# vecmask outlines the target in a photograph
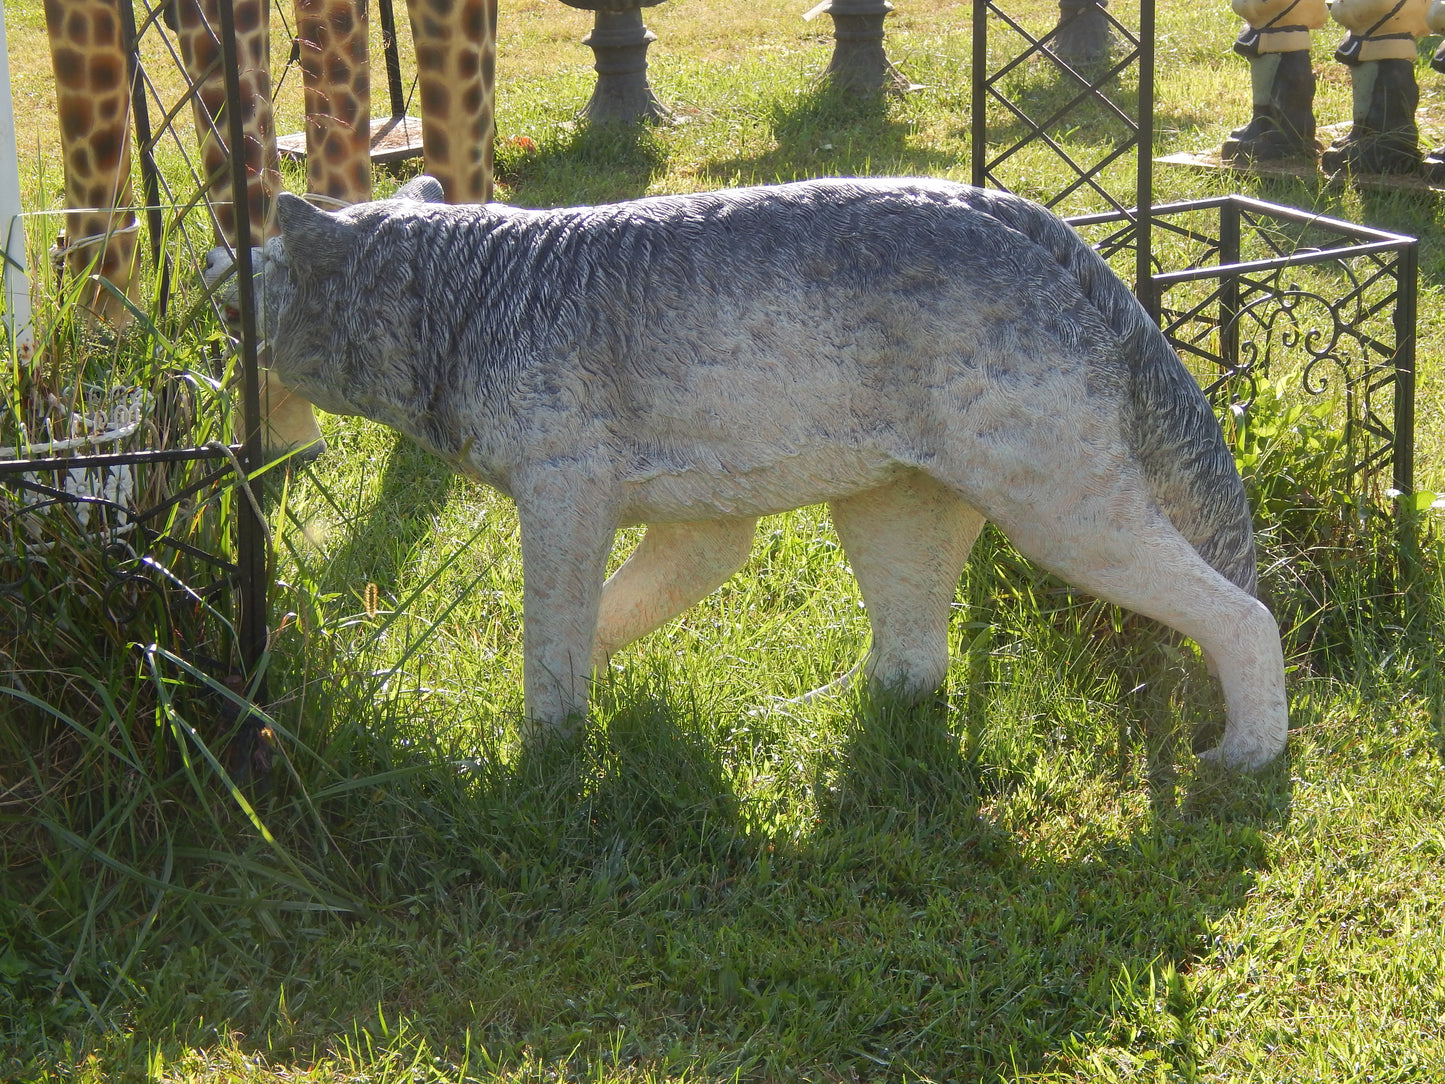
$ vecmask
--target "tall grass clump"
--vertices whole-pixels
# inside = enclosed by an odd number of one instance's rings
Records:
[[[1230,409],[1225,421],[1257,518],[1263,592],[1287,634],[1294,657],[1321,672],[1342,676],[1355,673],[1383,628],[1397,627],[1403,615],[1402,549],[1408,529],[1394,517],[1395,509],[1383,486],[1350,476],[1350,450],[1333,402],[1292,393],[1298,374],[1261,381],[1253,401]]]
[[[237,655],[235,581],[239,462],[222,451],[214,459],[33,472],[0,493],[0,859],[5,890],[0,899],[0,1031],[17,1051],[56,1041],[72,1029],[107,1028],[117,1010],[138,994],[137,966],[164,930],[211,929],[222,912],[276,934],[278,910],[331,906],[327,893],[269,833],[246,788],[269,779],[276,735],[267,716],[251,709],[260,674],[246,674]],[[83,311],[76,282],[38,291],[36,353],[25,362],[9,352],[0,433],[8,459],[231,445],[231,353],[198,296],[182,288],[162,314],[153,273],[140,306],[130,305],[122,328],[95,320]]]

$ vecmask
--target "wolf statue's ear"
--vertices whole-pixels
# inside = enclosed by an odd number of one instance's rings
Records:
[[[333,215],[314,207],[303,199],[287,192],[278,195],[277,211],[287,258],[295,271],[304,274],[320,275],[338,273],[349,265],[351,243],[356,228]]]
[[[392,198],[427,203],[445,203],[445,195],[442,185],[436,178],[423,174],[409,181],[397,189]]]

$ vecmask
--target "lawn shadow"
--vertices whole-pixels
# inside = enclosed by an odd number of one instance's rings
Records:
[[[1049,149],[1049,162],[1069,163],[1066,181],[1073,183],[1077,174],[1108,170],[1104,164],[1138,138],[1132,128],[1140,107],[1139,90],[1133,68],[1107,77],[1107,66],[1085,71],[1094,85],[1093,91],[1074,74],[1038,56],[1031,62],[1016,68],[996,88],[1011,104],[989,103],[987,131],[989,172],[1007,186],[1057,208],[1056,191],[1037,189],[1037,177],[1048,174],[1028,152]],[[1154,102],[1153,130],[1192,131],[1218,120],[1209,113]],[[1137,202],[1129,168],[1130,184],[1110,194],[1126,208]],[[971,118],[965,115],[954,135],[969,140]],[[1127,166],[1134,162],[1133,154],[1125,153],[1119,162]],[[1109,191],[1107,172],[1099,182]]]
[[[703,866],[730,860],[736,850],[759,846],[746,827],[722,751],[709,739],[695,704],[680,702],[660,690],[654,677],[624,676],[618,684],[603,683],[596,698],[599,721],[564,735],[538,736],[509,759],[496,749],[477,763],[476,787],[467,802],[491,827],[482,832],[493,837],[498,848],[554,869],[564,884],[585,869],[592,878],[618,879],[631,853],[668,851]]]
[[[510,187],[508,202],[524,207],[544,207],[605,203],[645,196],[655,175],[665,168],[667,150],[654,125],[590,125],[580,122],[562,130],[555,138],[544,140],[536,149],[505,164],[499,171],[499,179]]]
[[[1119,673],[1125,732],[1119,733],[1117,777],[1123,782],[1131,770],[1130,763],[1141,755],[1153,818],[1159,823],[1220,817],[1281,827],[1288,822],[1292,796],[1287,754],[1256,775],[1244,775],[1195,763],[1181,787],[1179,766],[1218,746],[1224,736],[1225,702],[1221,685],[1180,634],[1154,620],[1119,610],[1120,636],[1127,646],[1110,660]]]
[[[1412,175],[1401,178],[1368,178],[1362,181],[1347,177],[1334,181],[1338,187],[1351,186],[1357,192],[1361,210],[1359,217],[1367,224],[1415,237],[1420,241],[1420,279],[1426,284],[1438,284],[1442,272],[1438,245],[1441,229],[1439,213],[1445,202],[1445,197],[1440,190],[1428,187]]]
[[[324,591],[354,592],[359,584],[374,583],[381,592],[396,593],[405,560],[415,547],[434,531],[434,518],[444,510],[456,474],[450,467],[405,436],[396,435],[374,500],[368,511],[346,518],[346,538],[327,562],[321,586]]]
[[[1128,132],[1124,119],[1136,116],[1140,107],[1137,82],[1125,82],[1127,71],[1105,79],[1105,71],[1090,74],[1093,80],[1103,79],[1091,93],[1088,86],[1072,74],[1051,62],[1037,58],[1033,62],[1014,69],[999,85],[999,90],[1014,108],[997,106],[989,118],[989,137],[991,142],[1012,143],[1035,132],[1045,133],[1055,139],[1062,130],[1071,138],[1079,137],[1097,140],[1117,140]]]
[[[828,81],[816,83],[796,98],[772,103],[769,120],[776,145],[761,153],[715,158],[701,164],[701,175],[716,183],[769,183],[830,175],[860,175],[886,173],[898,175],[938,175],[958,168],[965,163],[955,155],[919,147],[909,140],[910,123],[896,112],[894,100],[886,95],[861,95]]]
[[[728,863],[764,844],[746,822],[726,758],[704,722],[704,714],[690,694],[684,701],[668,691],[665,680],[653,676],[641,690],[631,681],[604,694],[602,701],[614,700],[605,728],[599,732],[598,762],[602,768],[593,791],[597,827],[628,837],[629,843],[688,850],[704,863]]]
[[[1167,982],[1187,1030],[1190,971],[1215,919],[1242,906],[1265,859],[1264,838],[1278,812],[1271,804],[1228,803],[1230,816],[1147,813],[1128,834],[1073,830],[1068,855],[1046,843],[1052,822],[1071,815],[1045,788],[1008,814],[1010,796],[1042,784],[1024,766],[969,759],[942,700],[916,709],[865,703],[814,779],[789,769],[773,721],[744,721],[656,676],[624,674],[599,694],[596,725],[509,758],[485,745],[468,758],[411,744],[380,752],[385,801],[358,787],[327,815],[349,825],[354,867],[385,872],[387,889],[357,932],[304,940],[258,955],[247,984],[255,1018],[235,1021],[273,1063],[309,1056],[343,1018],[383,1041],[400,1012],[437,1058],[483,1049],[498,1074],[521,1068],[570,1080],[605,1062],[648,1073],[746,1079],[991,1079],[1004,1064],[1023,1074],[1044,1070],[1064,1043],[1114,1028],[1121,1001],[1152,1002],[1151,984]],[[766,809],[740,797],[739,778],[756,771],[782,774]],[[812,787],[817,814],[804,829],[791,809]],[[199,1001],[178,1018],[216,1018],[217,1007]],[[313,1021],[296,1009],[311,999],[322,1007]],[[189,989],[185,975],[173,974],[166,988]]]
[[[1052,807],[1038,775],[1019,765],[990,764],[966,754],[967,739],[951,731],[943,704],[909,709],[865,706],[840,752],[822,801],[822,820],[799,861],[823,861],[832,851],[873,856],[852,874],[856,892],[901,900],[911,916],[898,932],[931,944],[930,981],[919,1005],[891,1028],[855,1038],[855,1048],[892,1073],[931,1079],[984,1079],[1003,1061],[1020,1075],[1043,1070],[1064,1040],[1097,1034],[1113,1026],[1120,1001],[1167,976],[1176,1000],[1187,1009],[1189,972],[1216,919],[1242,906],[1266,863],[1265,834],[1288,822],[1289,768],[1281,763],[1254,777],[1202,771],[1180,790],[1173,765],[1181,739],[1151,733],[1146,737],[1150,814],[1128,836],[1091,838],[1085,827],[1078,852],[1065,857],[1031,842],[1041,822],[1071,817],[1068,808]],[[990,1022],[992,1049],[952,1049],[923,1039],[936,1020],[952,1011]],[[1008,810],[1020,793],[1043,812],[1011,825]],[[964,918],[950,931],[937,917]],[[1163,687],[1152,699],[1167,700],[1173,692]]]

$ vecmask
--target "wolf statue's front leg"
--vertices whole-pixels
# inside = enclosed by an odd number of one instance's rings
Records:
[[[523,479],[515,480],[512,487],[518,510],[524,578],[523,631],[525,708],[527,739],[563,733],[586,718],[594,642],[602,586],[616,527],[616,507],[607,488],[575,468],[545,468],[529,470]]]

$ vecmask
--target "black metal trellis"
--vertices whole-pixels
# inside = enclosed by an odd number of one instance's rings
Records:
[[[70,421],[80,432],[52,434],[0,462],[0,535],[10,542],[0,561],[0,638],[45,636],[36,607],[75,590],[83,576],[104,617],[122,636],[154,634],[159,645],[221,679],[239,673],[255,698],[265,696],[257,677],[267,644],[268,542],[257,477],[264,466],[260,426],[257,335],[249,247],[237,252],[242,332],[234,367],[247,430],[236,444],[225,437],[225,417],[211,426],[173,425],[162,418],[171,403],[155,401],[181,395],[194,408],[197,381],[215,384],[216,374],[155,373],[144,408],[87,396],[85,414]],[[161,8],[120,4],[151,260],[158,271],[157,312],[164,318],[171,292],[169,244],[187,247],[196,267],[214,229],[206,200],[207,182],[192,167],[195,194],[180,199],[157,166],[155,153],[162,138],[171,138],[187,163],[185,140],[171,125],[190,99],[167,106],[147,74],[141,43],[150,41],[152,54],[165,51],[185,71],[160,29]],[[227,79],[228,145],[245,144],[232,5],[223,3],[214,29]],[[235,532],[219,531],[220,553],[189,539],[188,526],[203,515],[228,519]],[[131,433],[124,450],[92,452],[112,445],[95,438],[97,429]],[[247,192],[244,155],[231,160],[233,192]],[[249,236],[248,201],[236,200],[237,236]],[[149,606],[154,625],[127,628]],[[158,134],[151,129],[151,102],[164,116]],[[206,643],[182,642],[205,624]],[[116,431],[117,415],[128,411],[130,424]],[[188,226],[193,214],[204,220],[201,231]]]
[[[1236,194],[1154,206],[1152,214],[1157,245],[1149,285],[1164,332],[1219,406],[1246,405],[1256,400],[1259,382],[1285,366],[1298,371],[1300,393],[1309,398],[1335,400],[1349,459],[1340,465],[1340,482],[1382,503],[1388,487],[1408,493],[1413,484],[1414,372],[1419,244],[1412,238]],[[1127,225],[1113,212],[1070,219],[1083,233],[1114,227],[1097,245],[1107,257],[1130,243]]]
[[[1148,283],[1151,226],[1154,75],[1154,6],[1152,0],[1141,3],[1138,27],[1130,27],[1105,7],[1090,8],[1090,16],[1107,21],[1119,46],[1098,63],[1073,62],[1060,55],[1067,24],[1061,22],[1046,32],[1034,33],[995,0],[974,0],[972,29],[971,176],[974,185],[1010,188],[1006,169],[1027,149],[1046,148],[1071,177],[1058,191],[1036,194],[1041,203],[1063,214],[1076,193],[1089,194],[1122,217],[1136,237],[1136,284]],[[1082,151],[1070,151],[1057,135],[1084,117],[1105,129],[1107,143],[1092,160],[1081,160]],[[1133,191],[1127,198],[1114,191],[1103,176],[1108,167],[1133,155]],[[993,25],[1013,36],[1021,51],[991,60],[990,29]],[[1011,130],[991,136],[990,106],[1001,111]],[[1032,92],[1051,82],[1054,93],[1031,98]],[[1146,291],[1140,290],[1141,300],[1153,311]]]
[[[1416,239],[1238,195],[1155,206],[1152,194],[1155,0],[1140,0],[1136,30],[1106,8],[1094,13],[1112,26],[1117,47],[1095,63],[1074,66],[1057,55],[1062,24],[1037,34],[1006,12],[1000,0],[973,0],[972,182],[1006,190],[1032,181],[1017,165],[1041,148],[1067,167],[1068,181],[1057,192],[1026,192],[1062,214],[1082,195],[1105,208],[1065,216],[1110,261],[1132,263],[1136,292],[1219,405],[1253,403],[1260,381],[1273,371],[1298,368],[1301,394],[1337,400],[1348,459],[1341,467],[1341,481],[1382,506],[1387,489],[1412,491],[1418,247]],[[1057,134],[1085,122],[1110,133],[1087,162]],[[1106,170],[1133,152],[1132,194],[1111,187]],[[1006,32],[1020,47],[1011,54],[997,44]]]

